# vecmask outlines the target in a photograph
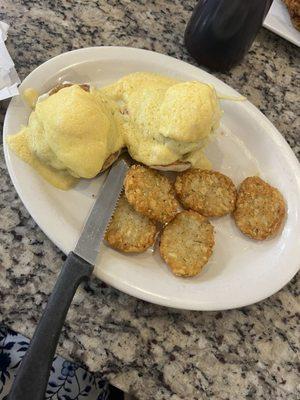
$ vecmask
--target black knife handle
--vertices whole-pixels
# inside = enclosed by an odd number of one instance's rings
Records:
[[[11,390],[8,396],[8,400],[44,400],[51,367],[61,330],[74,295],[80,283],[89,278],[93,270],[93,266],[72,252],[70,252],[61,270],[45,310],[39,322],[29,347],[18,369],[16,377]]]

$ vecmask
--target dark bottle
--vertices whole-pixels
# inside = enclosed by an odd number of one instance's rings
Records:
[[[273,0],[200,0],[196,6],[185,32],[185,44],[190,54],[201,64],[213,70],[220,71],[225,71],[240,62],[251,46],[258,31],[271,5]]]

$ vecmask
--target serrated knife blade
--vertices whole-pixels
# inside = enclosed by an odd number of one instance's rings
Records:
[[[98,196],[85,224],[82,232],[75,248],[74,253],[76,254],[94,266],[97,257],[100,244],[103,240],[106,229],[116,206],[118,200],[122,191],[124,178],[129,167],[124,159],[121,159],[113,165]]]

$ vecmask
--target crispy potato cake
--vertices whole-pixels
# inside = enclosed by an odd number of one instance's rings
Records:
[[[177,176],[175,184],[175,189],[178,196],[184,207],[189,208],[198,212],[207,217],[218,217],[232,212],[235,208],[236,199],[237,193],[234,185],[230,178],[218,172],[209,170],[190,169]]]
[[[154,243],[157,232],[156,224],[145,216],[135,211],[131,205],[128,202],[124,194],[119,201],[118,205],[107,230],[105,238],[110,245],[114,248],[126,252],[134,252],[138,253],[143,252]]]
[[[163,223],[169,222],[176,214],[179,210],[179,204],[175,197],[175,193],[172,185],[168,178],[162,175],[158,172],[146,167],[138,165],[133,165],[127,173],[124,184],[126,197],[135,210],[150,218]]]
[[[289,12],[291,20],[295,28],[300,31],[300,0],[284,0]]]
[[[193,276],[199,273],[210,257],[212,253],[214,244],[214,232],[213,227],[207,219],[195,211],[190,210],[188,211],[183,211],[176,215],[174,219],[164,228],[161,238],[160,245],[160,252],[162,257],[169,266],[174,274],[178,276],[189,277]]]
[[[234,217],[236,224],[241,231],[252,238],[258,240],[264,240],[275,235],[279,231],[285,216],[286,210],[284,198],[278,190],[267,183],[260,178],[255,176],[246,178],[241,184],[239,190],[236,205],[236,209],[234,213]]]

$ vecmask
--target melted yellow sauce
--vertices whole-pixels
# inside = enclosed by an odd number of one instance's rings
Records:
[[[219,124],[221,113],[216,92],[212,86],[199,82],[182,82],[156,74],[148,73],[135,73],[124,77],[113,84],[97,90],[92,88],[88,93],[77,85],[66,87],[38,102],[35,90],[27,89],[23,95],[30,106],[35,109],[30,115],[28,126],[15,135],[8,136],[8,142],[12,150],[23,160],[29,164],[53,186],[66,190],[73,186],[81,178],[92,178],[100,172],[106,160],[113,154],[126,146],[132,158],[149,166],[161,166],[188,161],[196,168],[209,168],[210,164],[203,152],[207,139]]]
[[[199,150],[205,146],[207,137],[218,127],[221,115],[216,93],[212,86],[199,82],[180,82],[174,79],[151,73],[135,73],[124,77],[110,86],[102,88],[98,92],[114,100],[119,106],[120,112],[123,117],[123,132],[125,144],[132,158],[149,166],[168,165],[180,160],[195,152],[199,158],[197,165],[203,164],[204,156]],[[191,158],[192,162],[196,161],[195,153]]]
[[[11,135],[7,137],[7,141],[10,147],[21,159],[32,167],[48,182],[54,186],[58,188],[63,190],[67,190],[71,188],[77,184],[78,180],[71,175],[66,171],[59,171],[47,165],[39,160],[31,151],[28,145],[26,130],[28,128],[23,128],[19,133],[15,135]]]
[[[26,88],[22,94],[22,96],[23,98],[30,108],[34,109],[39,96],[38,92],[34,89],[32,88],[28,88],[27,90]]]

